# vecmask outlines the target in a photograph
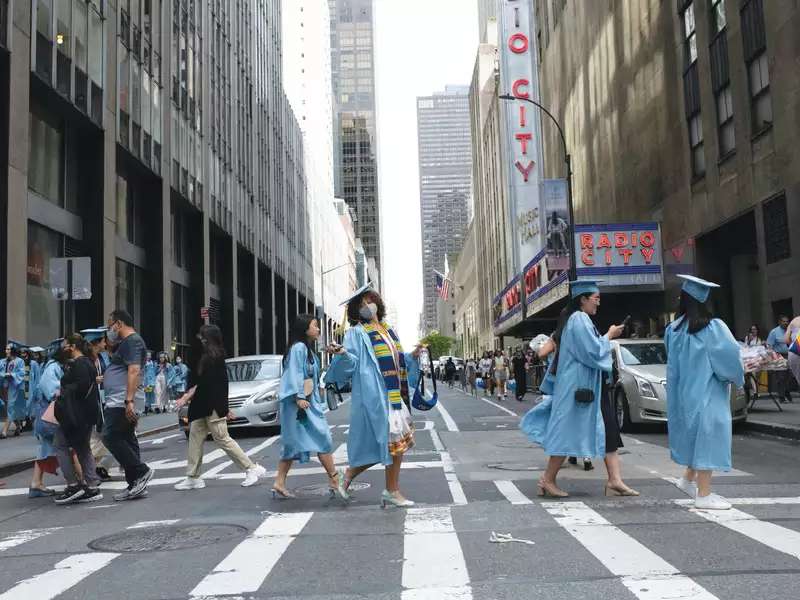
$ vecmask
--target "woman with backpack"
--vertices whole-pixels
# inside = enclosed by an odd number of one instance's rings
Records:
[[[54,499],[57,504],[69,504],[77,501],[86,502],[101,500],[103,496],[99,489],[100,480],[96,472],[96,464],[90,448],[91,431],[102,421],[100,399],[96,380],[98,375],[93,361],[89,356],[88,344],[80,334],[74,333],[66,337],[62,345],[61,355],[64,366],[64,374],[61,379],[60,392],[55,401],[54,413],[59,425],[54,436],[54,446],[59,464],[67,484],[66,489]],[[76,472],[72,458],[73,450],[76,455],[82,471],[82,479]]]
[[[336,470],[332,453],[332,439],[324,411],[325,404],[319,393],[320,365],[313,348],[314,342],[319,338],[320,332],[318,321],[313,315],[301,314],[296,317],[292,326],[289,350],[283,358],[283,371],[279,390],[282,451],[272,492],[274,497],[293,498],[294,494],[286,488],[286,479],[293,462],[308,463],[311,453],[316,453],[328,476],[331,494],[337,494],[343,499],[347,499],[348,495],[343,486],[344,474]]]

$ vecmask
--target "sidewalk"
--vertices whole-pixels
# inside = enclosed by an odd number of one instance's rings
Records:
[[[37,446],[37,442],[30,431],[26,431],[18,437],[10,437],[4,440],[0,440],[0,478],[27,469],[32,466]],[[152,414],[141,417],[137,432],[140,437],[154,434],[177,427],[177,413],[166,413],[164,414]]]
[[[792,403],[780,404],[782,413],[769,398],[758,400],[753,408],[748,413],[748,419],[744,425],[745,429],[792,439],[800,440],[800,394],[794,393]]]

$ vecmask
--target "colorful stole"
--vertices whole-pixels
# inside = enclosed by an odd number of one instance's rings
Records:
[[[408,402],[409,397],[406,365],[402,347],[396,334],[387,324],[381,324],[393,341],[398,356],[398,360],[396,365],[392,351],[381,334],[378,326],[371,324],[363,324],[363,328],[369,337],[388,393],[388,399],[393,410],[401,410],[404,402]]]

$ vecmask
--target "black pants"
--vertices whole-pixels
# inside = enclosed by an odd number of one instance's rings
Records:
[[[103,440],[106,447],[124,470],[126,480],[130,486],[148,471],[148,466],[141,461],[139,444],[135,432],[135,427],[126,417],[124,408],[106,408],[104,412]]]

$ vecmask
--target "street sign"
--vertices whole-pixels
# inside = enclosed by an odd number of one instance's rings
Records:
[[[207,320],[209,317],[209,308],[207,307],[201,307],[200,311],[200,315],[201,319]]]
[[[49,262],[49,277],[51,292],[55,299],[62,301],[75,300],[87,300],[92,298],[91,283],[91,257],[72,257],[68,258],[52,258]]]

